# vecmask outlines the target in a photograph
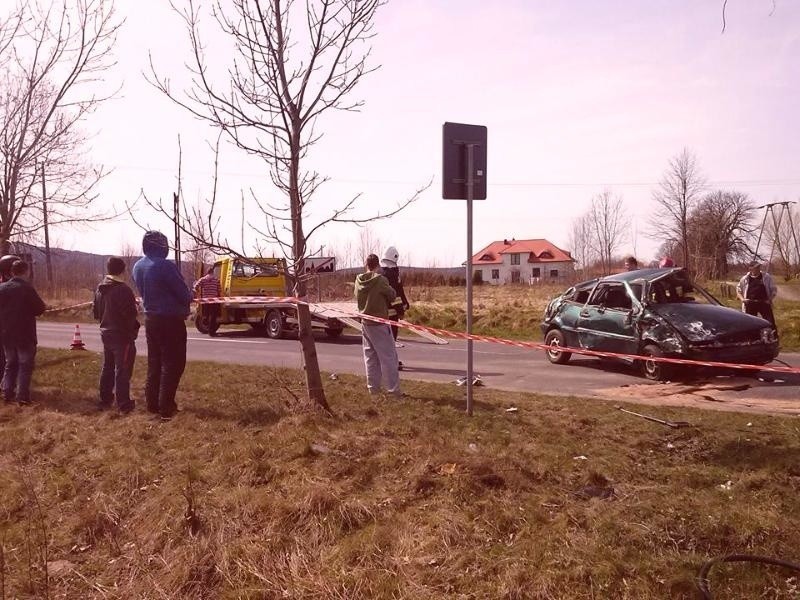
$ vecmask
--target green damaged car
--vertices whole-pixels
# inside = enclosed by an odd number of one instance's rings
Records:
[[[667,357],[734,364],[763,365],[772,361],[779,353],[777,333],[768,321],[721,305],[712,295],[692,282],[684,268],[661,268],[630,271],[584,282],[570,288],[549,302],[541,326],[550,363],[561,364],[567,363],[573,353],[563,348],[582,349],[648,357]],[[674,364],[643,359],[638,361],[646,378],[654,380],[666,380],[675,376],[677,368]]]

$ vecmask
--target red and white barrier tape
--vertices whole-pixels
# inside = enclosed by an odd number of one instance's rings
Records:
[[[63,307],[57,307],[48,309],[43,312],[47,313],[51,313],[72,310],[70,309],[80,308],[93,305],[93,301],[89,301],[69,306]]]
[[[438,336],[500,344],[515,347],[548,351],[554,348],[539,342],[523,341],[458,332],[411,323],[405,320],[395,321],[363,314],[356,311],[349,311],[328,305],[320,306],[326,310],[340,313],[344,316],[401,327],[412,330],[432,333]],[[654,357],[623,353],[609,352],[562,346],[558,346],[556,351],[598,357],[649,361],[683,365],[754,370],[782,373],[800,373],[800,368],[794,367],[745,364],[695,360],[667,357]],[[199,304],[226,303],[261,304],[269,303],[302,304],[312,307],[317,304],[295,297],[267,297],[245,296],[243,297],[225,297],[203,298],[195,300]],[[85,306],[89,302],[77,306]],[[66,310],[72,307],[57,310]]]
[[[558,346],[557,351],[606,358],[619,358],[633,360],[649,360],[671,364],[756,370],[784,373],[800,373],[800,368],[792,367],[728,363],[715,361],[705,361],[665,357],[645,357],[641,355],[600,351],[562,346]],[[501,344],[509,346],[547,351],[554,349],[546,344],[536,342],[522,341],[457,332],[415,324],[402,320],[398,322],[326,306],[327,309],[352,317],[402,327],[413,330],[429,332],[439,336]]]

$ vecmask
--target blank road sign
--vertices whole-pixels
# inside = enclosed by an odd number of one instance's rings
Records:
[[[486,199],[487,179],[486,175],[487,157],[487,128],[483,126],[446,122],[443,127],[443,199],[467,199],[466,173],[467,163],[467,146],[472,144],[473,152],[473,199],[480,200]]]

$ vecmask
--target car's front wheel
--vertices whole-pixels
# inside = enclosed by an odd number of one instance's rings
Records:
[[[566,352],[558,349],[566,346],[564,335],[560,330],[554,329],[548,332],[545,338],[545,345],[547,346],[546,355],[549,361],[554,364],[564,364],[568,362],[571,356],[571,352]]]
[[[642,371],[646,379],[654,381],[663,381],[669,379],[672,371],[670,364],[659,361],[645,359],[641,362],[642,366]],[[664,356],[663,352],[656,344],[648,344],[643,347],[641,354],[646,357],[660,358]]]

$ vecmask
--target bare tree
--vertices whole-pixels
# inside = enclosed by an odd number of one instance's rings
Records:
[[[584,276],[587,275],[589,265],[594,259],[594,254],[592,244],[592,233],[588,213],[575,218],[572,222],[569,238],[570,250],[571,254],[577,261]]]
[[[421,190],[383,214],[364,217],[353,215],[357,195],[310,224],[309,202],[326,177],[304,167],[306,156],[322,135],[316,129],[322,116],[331,111],[356,111],[363,103],[348,99],[363,76],[375,69],[367,64],[375,14],[384,0],[309,0],[303,4],[288,0],[218,0],[212,4],[213,22],[230,45],[230,63],[225,71],[216,72],[208,62],[205,39],[200,29],[201,11],[195,0],[188,0],[181,8],[173,7],[185,23],[191,48],[191,85],[181,93],[173,90],[169,79],[159,75],[151,60],[151,82],[173,101],[220,131],[232,144],[269,164],[272,183],[286,199],[281,203],[264,202],[252,194],[264,217],[263,226],[252,228],[270,242],[282,247],[294,273],[303,273],[311,236],[329,222],[362,223],[396,214],[416,198]],[[327,410],[312,331],[309,307],[303,304],[298,305],[298,326],[309,398]],[[213,195],[208,209],[209,237],[202,241],[215,249],[228,252],[232,246],[214,225],[213,218],[217,198]],[[298,297],[306,297],[306,283],[296,276],[293,290]],[[215,56],[220,57],[219,45],[215,39]]]
[[[600,263],[601,268],[604,274],[610,273],[612,266],[612,258],[626,238],[630,222],[625,210],[622,196],[613,196],[611,190],[606,190],[600,194],[594,197],[586,217],[589,237],[590,246]]]
[[[754,206],[746,194],[734,191],[725,192],[717,190],[703,197],[692,211],[688,220],[688,241],[692,258],[691,268],[696,276],[716,279],[727,277],[730,260],[745,260],[752,252]]]
[[[0,179],[0,252],[8,252],[10,236],[40,231],[45,221],[41,205],[44,189],[36,184],[43,176],[47,178],[47,220],[50,226],[68,223],[84,222],[108,217],[92,209],[91,202],[96,196],[96,186],[105,174],[104,170],[86,163],[80,150],[87,138],[81,127],[89,115],[109,95],[99,95],[94,88],[113,64],[111,54],[121,22],[115,19],[113,0],[65,0],[44,5],[38,0],[21,1],[0,26],[0,156],[2,160]]]
[[[652,237],[662,242],[671,242],[680,247],[682,254],[682,266],[690,267],[689,218],[701,197],[705,186],[705,180],[698,167],[696,158],[692,152],[685,148],[678,155],[671,159],[657,190],[653,191],[653,199],[657,206],[650,223]]]

